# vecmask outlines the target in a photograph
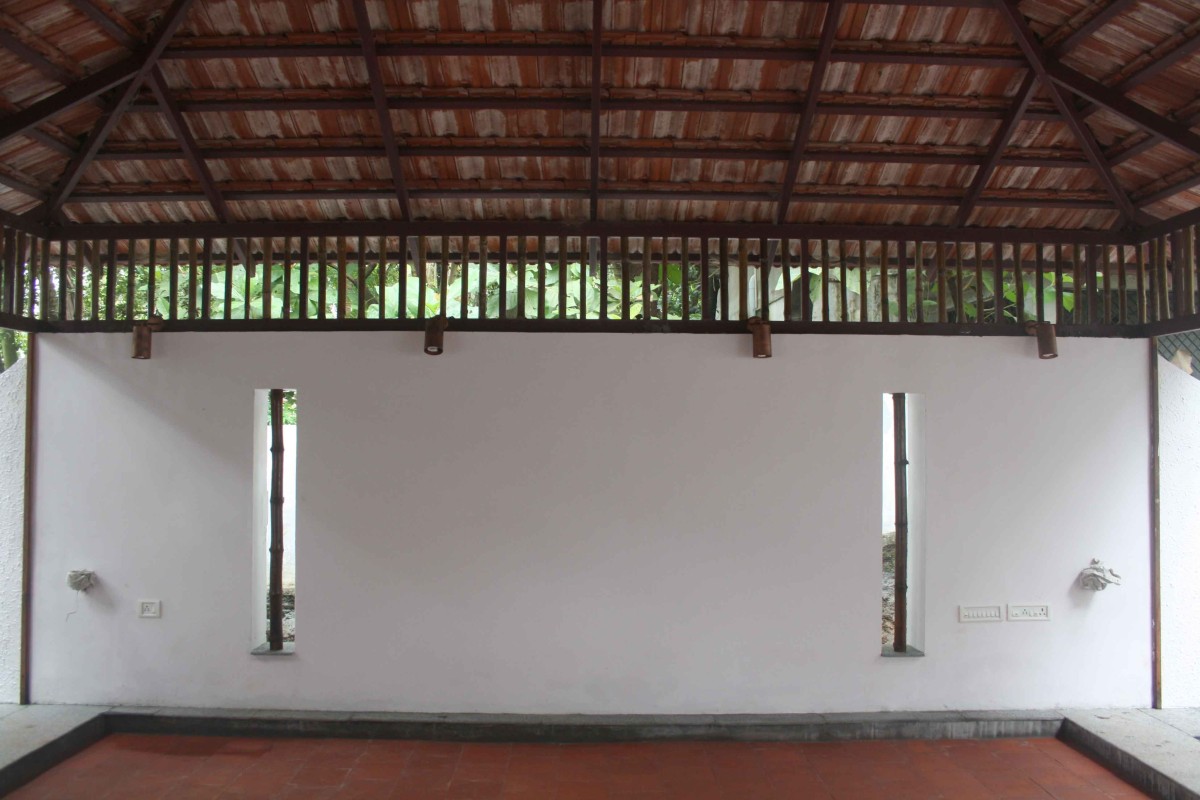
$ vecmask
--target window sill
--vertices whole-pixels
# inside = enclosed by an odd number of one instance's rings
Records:
[[[284,642],[282,650],[271,650],[268,642],[260,645],[252,650],[251,654],[257,656],[287,656],[295,654],[295,646],[294,642]]]
[[[890,647],[884,647],[880,654],[885,658],[902,658],[924,657],[924,652],[913,647],[909,646],[904,652],[898,652]]]

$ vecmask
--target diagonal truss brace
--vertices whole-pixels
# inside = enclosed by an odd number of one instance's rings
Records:
[[[1025,55],[1033,72],[1041,82],[1094,168],[1103,186],[1115,203],[1124,223],[1128,225],[1136,224],[1139,216],[1129,197],[1119,184],[1098,143],[1075,107],[1072,98],[1065,95],[1048,71],[1049,58],[1019,9],[1017,0],[994,0],[994,5],[1007,22],[1018,45]]]
[[[146,50],[141,57],[141,64],[125,85],[116,100],[91,131],[81,148],[70,161],[60,181],[45,206],[45,218],[57,216],[63,203],[71,194],[121,116],[133,100],[174,34],[182,23],[193,0],[174,0],[151,39]]]
[[[777,205],[776,221],[779,225],[786,221],[796,179],[803,154],[810,140],[818,110],[818,98],[830,60],[841,14],[845,0],[830,0],[816,56],[811,70],[809,82],[788,165],[786,169]]]
[[[1035,92],[1038,83],[1035,73],[1029,72],[1017,93],[1015,101],[996,133],[983,162],[978,168],[956,216],[955,226],[960,227],[966,224],[1010,141]]]
[[[375,35],[370,23],[365,0],[351,0],[369,80],[373,102],[402,218],[408,220],[412,219],[409,201],[409,197],[399,153],[399,147],[391,120],[386,91],[380,66]]]

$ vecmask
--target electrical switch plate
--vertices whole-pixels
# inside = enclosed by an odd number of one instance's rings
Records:
[[[1048,621],[1050,617],[1049,605],[1018,605],[1008,604],[1008,617],[1009,621]]]
[[[138,615],[141,618],[159,618],[162,616],[161,609],[161,601],[157,600],[139,600]]]
[[[1002,610],[1000,605],[991,605],[989,606],[959,606],[958,611],[959,622],[998,622],[1002,621]]]

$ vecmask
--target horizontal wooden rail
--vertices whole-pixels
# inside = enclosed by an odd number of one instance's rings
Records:
[[[391,225],[384,234],[340,227],[239,225],[190,227],[190,236],[118,236],[94,225],[60,229],[66,237],[47,238],[9,228],[3,230],[0,321],[45,331],[114,331],[160,314],[167,330],[418,330],[434,317],[448,316],[451,330],[530,330],[727,333],[744,331],[749,317],[762,317],[781,333],[876,333],[954,335],[1025,335],[1025,321],[1054,321],[1064,336],[1142,336],[1148,331],[1190,323],[1197,315],[1196,230],[1190,227],[1137,245],[1114,233],[1104,239],[1030,243],[1026,237],[969,235],[913,237],[879,236],[880,229],[844,229],[841,236],[806,236],[810,228],[745,226],[759,236],[709,235],[704,227],[671,225],[631,227],[601,222],[573,230],[514,223],[407,224]]]

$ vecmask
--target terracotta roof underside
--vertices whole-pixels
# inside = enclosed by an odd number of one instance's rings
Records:
[[[183,141],[147,78],[75,176],[80,154],[126,86],[119,84],[0,142],[0,209],[37,219],[94,222],[405,219],[424,220],[564,220],[777,222],[814,223],[1108,229],[1171,217],[1200,207],[1200,156],[1066,90],[1062,93],[1098,147],[1100,165],[1066,122],[1045,79],[1034,81],[1031,98],[1005,141],[997,141],[1031,68],[999,0],[925,0],[929,5],[758,0],[602,0],[598,56],[591,3],[556,0],[366,1],[375,58],[366,55],[352,0],[193,0],[155,66],[192,142]],[[1193,0],[1025,0],[1018,9],[1046,56],[1186,129],[1200,122],[1200,5]],[[172,4],[167,0],[9,0],[0,12],[0,112],[10,116],[145,51]],[[1106,169],[1137,214],[1125,215],[1102,177]],[[387,111],[379,114],[372,93],[371,64],[377,65]],[[994,161],[972,201],[971,185],[991,154]],[[806,121],[806,100],[814,76],[820,88]],[[398,158],[388,156],[387,137],[393,135]]]

